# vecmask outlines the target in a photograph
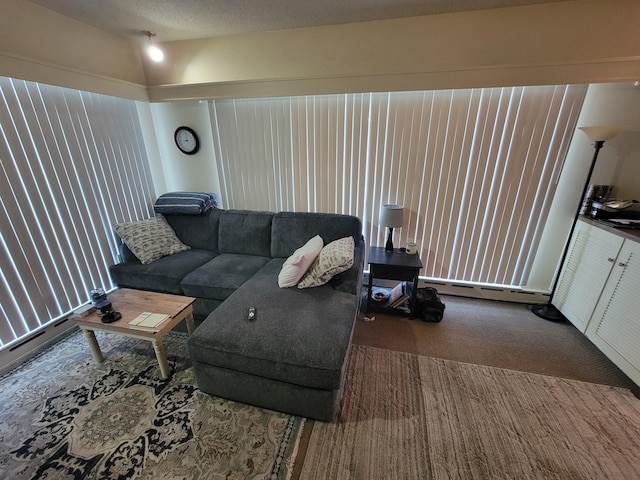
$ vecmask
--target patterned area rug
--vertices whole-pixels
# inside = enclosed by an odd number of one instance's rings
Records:
[[[106,360],[103,364],[95,363],[83,335],[76,331],[0,378],[0,445],[0,477],[14,479],[191,479],[283,479],[287,477],[303,424],[303,419],[206,395],[197,389],[187,352],[186,336],[172,333],[165,338],[165,347],[174,373],[166,380],[161,379],[153,348],[150,342],[105,334],[96,334]]]
[[[625,389],[427,357],[369,347],[353,345],[340,417],[332,423],[314,422],[300,477],[305,480],[350,479],[417,479],[460,480],[519,479],[595,480],[640,478],[640,400]]]

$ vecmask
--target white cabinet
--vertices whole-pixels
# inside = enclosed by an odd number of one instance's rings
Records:
[[[586,334],[589,339],[623,371],[636,383],[640,385],[640,242],[626,239],[618,255],[587,329]]]
[[[553,299],[553,304],[611,360],[636,383],[640,386],[640,235],[634,235],[602,226],[590,220],[579,219],[573,234],[565,263]]]
[[[552,303],[560,312],[584,334],[624,241],[624,238],[581,220],[577,223],[572,237],[564,267],[561,273]]]

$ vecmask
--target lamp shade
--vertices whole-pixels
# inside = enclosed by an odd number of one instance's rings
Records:
[[[399,228],[403,226],[404,215],[403,214],[403,206],[399,205],[390,204],[386,204],[382,206],[380,214],[380,225],[386,227],[395,228]]]
[[[577,127],[581,130],[586,134],[591,141],[607,141],[615,137],[619,133],[627,129],[626,125],[603,125],[601,126],[593,126]]]

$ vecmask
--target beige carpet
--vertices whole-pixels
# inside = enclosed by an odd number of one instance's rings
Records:
[[[431,323],[395,316],[376,314],[376,320],[372,322],[357,321],[353,343],[480,365],[484,365],[626,388],[635,388],[633,382],[616,367],[588,338],[569,323],[547,321],[538,317],[530,311],[530,306],[513,303],[448,296],[442,297],[446,305],[445,316],[441,323]]]
[[[353,345],[341,417],[332,423],[314,422],[300,477],[304,479],[560,479],[637,479],[640,471],[640,401],[628,391],[619,388],[421,356],[370,347]]]

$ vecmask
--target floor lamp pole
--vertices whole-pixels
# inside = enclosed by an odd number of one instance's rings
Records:
[[[548,303],[534,306],[532,310],[534,314],[544,319],[552,321],[560,321],[564,320],[564,316],[552,303],[555,292],[559,281],[560,275],[566,259],[569,249],[570,242],[573,235],[582,206],[584,200],[589,187],[590,181],[596,162],[600,150],[604,144],[604,140],[596,140],[594,146],[595,150],[591,164],[582,193],[578,207],[576,211],[570,231],[564,249],[550,295]]]

